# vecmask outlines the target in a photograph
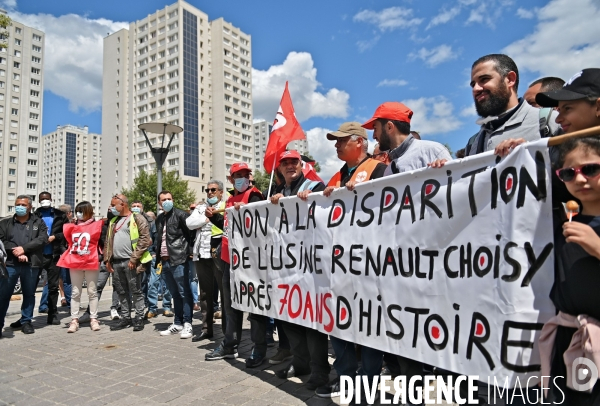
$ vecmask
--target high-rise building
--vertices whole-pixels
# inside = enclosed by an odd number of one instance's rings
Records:
[[[254,165],[254,169],[264,172],[263,163],[266,150],[270,134],[272,130],[272,124],[266,121],[262,120],[257,122],[253,124],[254,134],[255,148]]]
[[[14,212],[15,198],[20,195],[30,195],[35,202],[41,189],[41,149],[40,140],[42,124],[43,88],[44,33],[13,20],[12,25],[8,27],[9,37],[5,40],[8,47],[0,49],[0,191],[0,216],[5,216]],[[7,14],[3,9],[0,13]]]
[[[254,135],[254,155],[254,164],[253,162],[254,169],[264,172],[263,163],[264,158],[270,135],[272,130],[272,125],[268,122],[263,120],[253,123]],[[308,139],[291,141],[287,146],[287,150],[297,150],[302,155],[308,155],[309,153]]]
[[[114,193],[131,185],[139,171],[155,171],[155,163],[138,125],[149,122],[165,122],[183,127],[184,131],[174,137],[164,168],[167,172],[176,170],[197,192],[197,197],[201,199],[207,181],[213,178],[225,181],[229,166],[236,161],[252,162],[254,145],[252,140],[251,37],[220,18],[209,23],[208,15],[182,0],[133,23],[127,28],[105,37],[104,42],[102,130],[104,145],[102,152],[103,168],[102,199],[104,206]],[[155,134],[148,134],[153,145],[158,146],[162,137]]]
[[[55,207],[61,204],[69,204],[74,209],[76,204],[82,201],[88,201],[93,205],[96,216],[102,216],[106,213],[107,205],[101,206],[101,163],[100,152],[102,148],[102,137],[98,134],[89,133],[87,126],[81,127],[70,125],[57,126],[56,131],[42,136],[42,150],[43,174],[41,191],[46,191],[51,193]]]

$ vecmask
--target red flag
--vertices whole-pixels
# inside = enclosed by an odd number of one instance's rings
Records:
[[[299,123],[296,118],[288,88],[288,81],[285,88],[269,139],[263,163],[263,165],[267,173],[271,173],[276,165],[279,155],[286,150],[286,146],[290,141],[305,139],[305,136]]]
[[[315,170],[313,165],[314,161],[312,163],[308,162],[302,161],[302,168],[303,174],[306,179],[309,179],[314,181],[318,181],[324,183]]]

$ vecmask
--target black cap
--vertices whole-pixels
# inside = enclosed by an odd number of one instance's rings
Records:
[[[536,103],[543,107],[557,107],[559,101],[566,101],[583,99],[587,97],[600,97],[600,69],[596,68],[588,68],[579,72],[569,79],[561,89],[553,91],[540,93],[536,94]]]

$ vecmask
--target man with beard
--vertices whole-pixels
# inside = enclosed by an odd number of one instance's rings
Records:
[[[481,118],[476,122],[481,125],[480,130],[466,148],[466,155],[473,155],[495,149],[503,140],[521,138],[527,141],[532,141],[540,138],[539,111],[517,95],[519,80],[518,68],[513,60],[505,54],[490,54],[480,58],[472,64],[471,83],[472,91],[477,112]],[[551,134],[555,134],[559,128],[553,119],[549,123]]]

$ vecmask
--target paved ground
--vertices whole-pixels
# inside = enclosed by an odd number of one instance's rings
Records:
[[[113,332],[108,328],[113,322],[108,318],[112,288],[107,286],[100,302],[101,330],[95,333],[85,324],[75,334],[68,334],[65,326],[46,326],[46,315],[35,314],[35,334],[28,335],[6,328],[0,341],[0,404],[31,405],[138,405],[175,404],[179,406],[191,404],[204,406],[215,405],[330,405],[339,404],[339,398],[324,399],[314,396],[314,392],[306,389],[299,378],[283,381],[274,375],[275,369],[283,367],[263,364],[262,368],[246,369],[244,359],[250,355],[249,321],[244,324],[243,343],[240,347],[238,360],[205,362],[204,355],[221,341],[220,325],[215,327],[215,341],[199,345],[175,336],[161,337],[157,332],[168,327],[172,320],[161,315],[150,320],[143,331],[134,333],[131,329]],[[19,318],[21,301],[11,301],[6,321],[6,326]],[[71,320],[66,308],[60,308],[59,316],[64,324]],[[200,320],[194,320],[195,333],[201,326]],[[268,355],[273,356],[277,349],[270,348]],[[38,289],[37,304],[41,295]],[[81,300],[87,304],[87,297]]]

